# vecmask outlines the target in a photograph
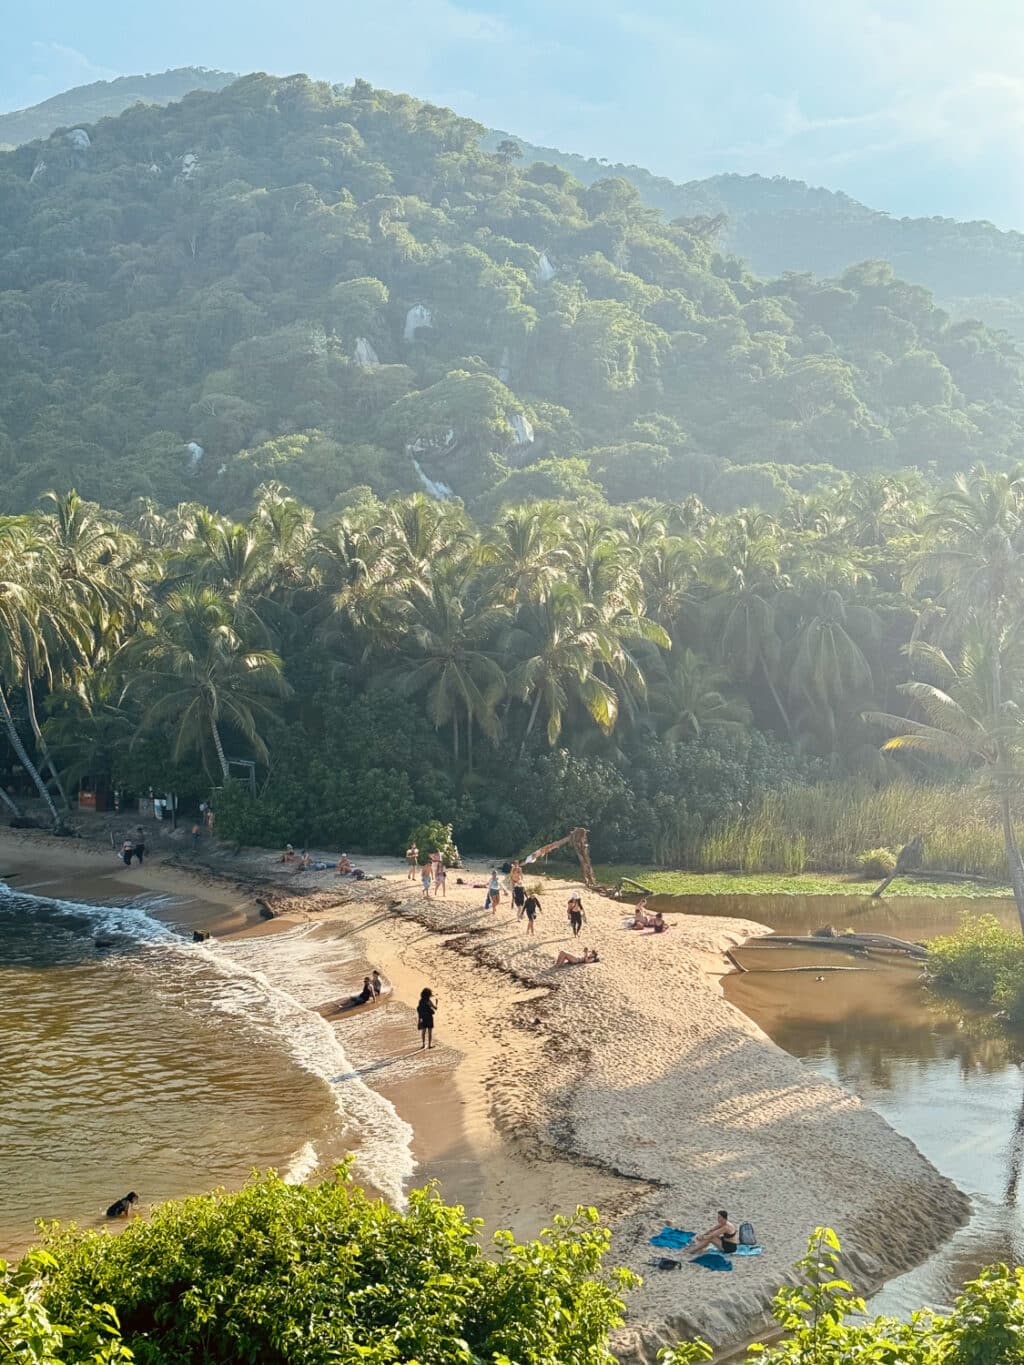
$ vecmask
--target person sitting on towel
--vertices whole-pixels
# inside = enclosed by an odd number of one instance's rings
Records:
[[[737,1227],[729,1220],[728,1213],[724,1210],[718,1210],[716,1224],[706,1232],[698,1237],[686,1248],[687,1254],[699,1254],[712,1244],[721,1252],[732,1253],[737,1250]]]

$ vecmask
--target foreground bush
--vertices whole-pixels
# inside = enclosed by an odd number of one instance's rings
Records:
[[[46,1275],[56,1264],[45,1251],[31,1252],[14,1270],[0,1259],[0,1365],[62,1365],[65,1360],[65,1339],[74,1336],[76,1343],[76,1360],[94,1365],[112,1365],[132,1358],[121,1340],[116,1316],[109,1306],[78,1303],[75,1310],[76,1326],[71,1330],[53,1322],[40,1300],[42,1284]]]
[[[238,1193],[194,1197],[160,1206],[149,1221],[136,1221],[119,1236],[58,1230],[51,1238],[42,1301],[51,1321],[71,1324],[63,1358],[71,1365],[93,1360],[94,1330],[82,1307],[98,1302],[114,1305],[125,1341],[139,1365],[380,1365],[413,1361],[428,1365],[516,1360],[524,1365],[602,1365],[613,1360],[606,1346],[609,1331],[621,1321],[620,1292],[634,1281],[627,1271],[601,1271],[609,1239],[592,1209],[561,1220],[535,1241],[519,1245],[508,1232],[496,1235],[496,1257],[486,1258],[477,1241],[478,1226],[428,1190],[413,1192],[405,1214],[372,1200],[341,1177],[310,1187],[288,1185],[273,1175],[255,1180]]]
[[[1020,1365],[1024,1360],[1024,1270],[1003,1265],[988,1268],[961,1290],[948,1317],[920,1310],[907,1322],[881,1317],[864,1322],[866,1305],[838,1273],[840,1243],[830,1228],[817,1228],[811,1239],[807,1256],[797,1264],[801,1283],[781,1289],[773,1304],[773,1316],[785,1335],[780,1344],[765,1351],[754,1346],[749,1360],[764,1365],[938,1365]],[[851,1323],[846,1320],[855,1314],[859,1320]]]
[[[991,915],[967,916],[955,934],[934,939],[929,943],[928,970],[933,981],[939,985],[996,1005],[1015,1023],[1024,1023],[1024,939],[1019,931],[1008,931]]]

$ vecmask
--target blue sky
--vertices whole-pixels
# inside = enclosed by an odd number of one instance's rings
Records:
[[[623,0],[233,0],[177,0],[155,6],[124,0],[29,2],[8,9],[0,52],[0,108],[15,109],[87,81],[184,65],[311,74],[346,83],[357,75],[392,89],[408,91],[538,143],[639,164],[680,181],[726,171],[786,175],[847,192],[873,206],[901,214],[988,218],[1003,227],[1024,227],[1024,7],[1019,0]]]

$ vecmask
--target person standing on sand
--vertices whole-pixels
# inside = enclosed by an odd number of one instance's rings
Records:
[[[418,863],[419,849],[413,840],[405,854],[408,867],[407,874],[407,880],[415,880]]]
[[[134,844],[131,838],[126,838],[122,843],[120,853],[123,862],[126,867],[130,867],[134,851]]]
[[[424,898],[429,898],[432,881],[431,865],[428,861],[422,865],[421,872],[421,881],[423,894]]]
[[[446,898],[446,870],[443,858],[439,856],[434,866],[434,887],[435,899],[438,895]]]
[[[570,898],[567,908],[568,918],[574,939],[579,937],[583,924],[586,919],[581,900],[579,896],[574,895]]]
[[[421,1035],[421,1051],[424,1047],[432,1048],[432,1036],[437,1003],[430,988],[424,988],[421,992],[417,1006],[418,1027]]]
[[[497,870],[493,868],[488,885],[487,899],[485,908],[489,908],[492,912],[495,911],[500,902],[501,891],[500,890],[500,884]]]
[[[535,928],[535,920],[541,909],[539,898],[535,895],[530,895],[525,898],[524,905],[524,911],[527,921],[527,936],[534,936]]]
[[[139,865],[143,864],[146,849],[145,840],[145,835],[143,827],[137,825],[133,846],[134,855]]]

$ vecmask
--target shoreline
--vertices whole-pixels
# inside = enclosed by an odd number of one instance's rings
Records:
[[[768,930],[748,920],[690,916],[659,937],[622,932],[623,905],[566,881],[537,879],[544,908],[533,942],[505,903],[494,916],[482,912],[483,891],[449,885],[449,899],[425,902],[403,871],[363,884],[276,874],[270,855],[216,859],[216,867],[155,858],[140,870],[119,868],[110,852],[32,832],[0,831],[0,863],[33,867],[74,867],[103,883],[105,895],[188,893],[218,907],[217,936],[273,932],[306,921],[322,921],[326,933],[352,933],[362,959],[379,967],[394,984],[393,996],[360,1021],[339,1020],[338,1035],[360,1073],[414,1128],[415,1186],[437,1177],[444,1198],[483,1216],[487,1232],[504,1225],[526,1238],[578,1203],[595,1204],[614,1231],[610,1261],[646,1274],[612,1346],[623,1359],[652,1362],[659,1347],[698,1334],[725,1353],[764,1329],[770,1302],[819,1222],[835,1227],[843,1242],[846,1271],[864,1293],[923,1260],[965,1220],[968,1202],[915,1148],[848,1092],[809,1073],[723,998],[724,951]],[[686,1263],[673,1274],[650,1269],[648,1238],[664,1224],[706,1227],[720,1205],[755,1223],[766,1250],[724,1281]],[[589,919],[578,945],[598,946],[601,962],[554,972],[553,954],[571,944],[564,915],[565,898],[575,888],[582,891]],[[425,983],[440,997],[435,1050],[420,1060],[412,1004]],[[903,1203],[914,1236],[889,1226],[889,1209]],[[256,897],[274,906],[275,919],[260,923]],[[401,1076],[388,1079],[389,1047]],[[395,860],[365,859],[363,864],[395,867]],[[50,895],[44,884],[13,886]]]

